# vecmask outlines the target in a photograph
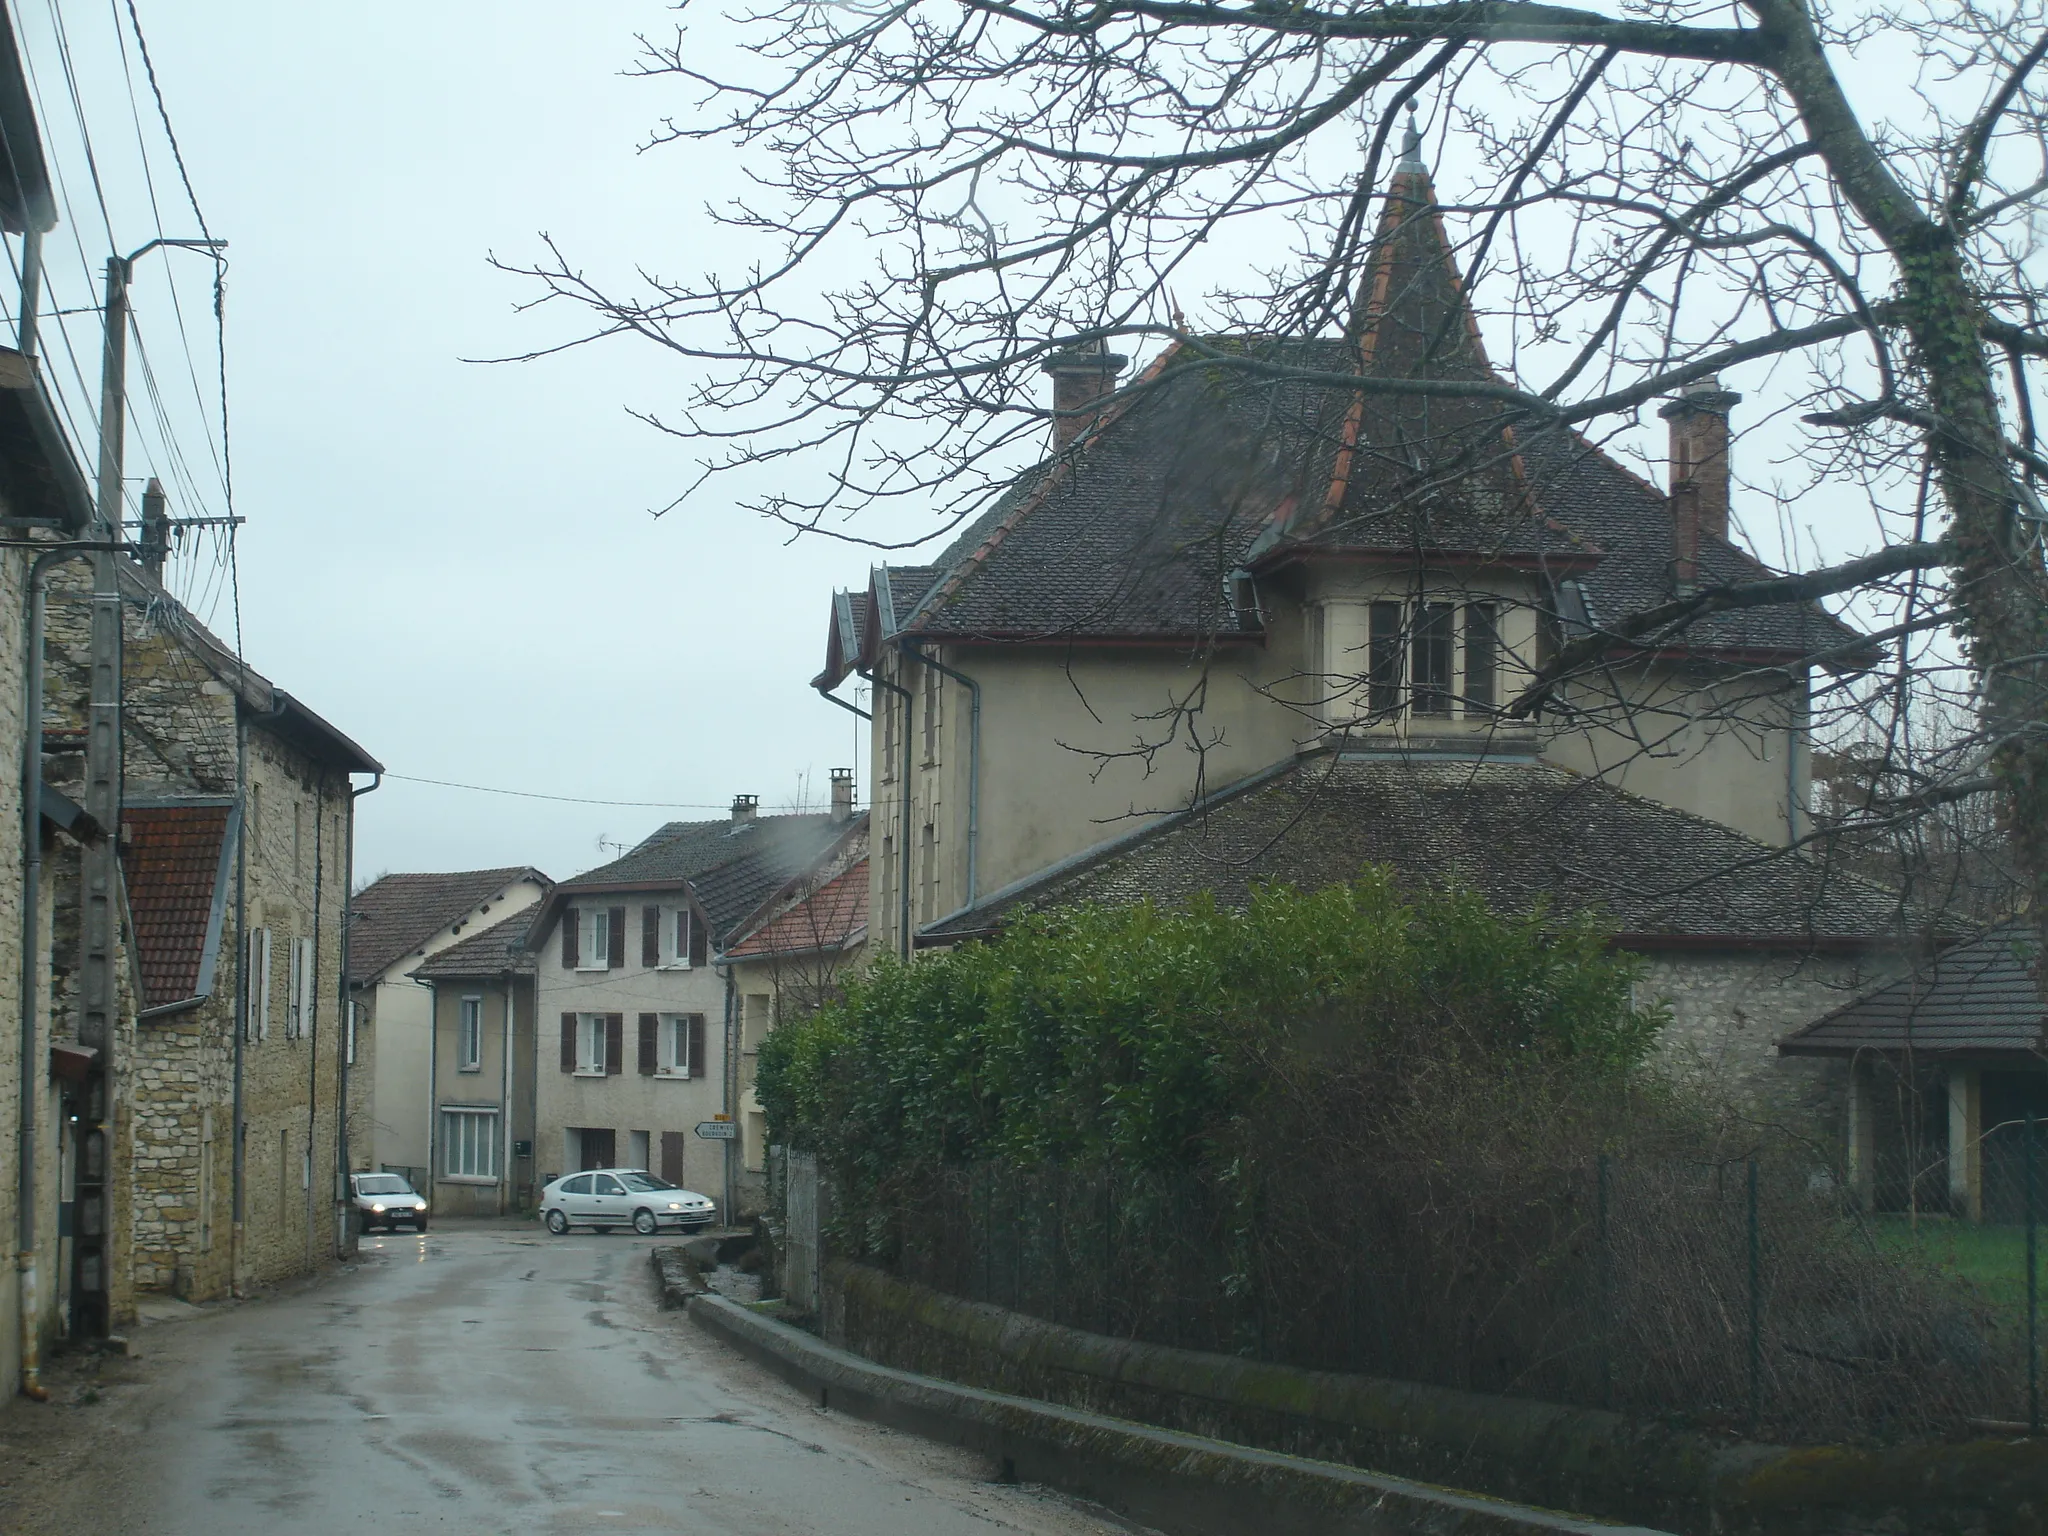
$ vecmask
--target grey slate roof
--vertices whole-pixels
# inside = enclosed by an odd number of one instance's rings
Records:
[[[349,977],[351,984],[366,984],[441,930],[478,908],[512,883],[529,878],[546,884],[546,877],[531,867],[516,866],[493,869],[434,873],[387,874],[356,895],[349,903]]]
[[[2008,925],[1944,951],[1908,975],[1841,1008],[1778,1044],[1786,1055],[1850,1055],[1860,1051],[1983,1052],[2039,1053],[2048,1048],[2043,1025],[2048,1025],[2034,973],[2037,965],[2035,940],[2023,927]]]
[[[1227,636],[1241,628],[1226,580],[1240,566],[1337,551],[1407,557],[1449,553],[1541,565],[1556,575],[1587,570],[1584,588],[1595,621],[1615,619],[1669,599],[1670,513],[1662,493],[1573,432],[1514,431],[1491,402],[1349,392],[1331,383],[1360,369],[1359,354],[1340,339],[1287,341],[1210,337],[1170,347],[1074,447],[1031,468],[930,565],[881,567],[882,629],[963,638]],[[1381,281],[1366,336],[1364,369],[1378,378],[1495,380],[1437,214],[1415,210],[1432,196],[1424,177],[1394,184],[1377,257]],[[1726,612],[1685,632],[1688,649],[1785,655],[1837,648],[1854,634],[1816,606]],[[1702,581],[1761,578],[1767,569],[1731,541],[1703,537]],[[1295,370],[1292,380],[1251,370],[1251,363]],[[1202,358],[1219,350],[1243,365]]]
[[[978,911],[954,916],[924,931],[939,942],[991,930],[1012,910],[1080,902],[1180,901],[1205,890],[1224,906],[1243,906],[1255,883],[1284,883],[1311,890],[1352,878],[1367,864],[1387,865],[1415,888],[1461,885],[1482,894],[1497,911],[1523,912],[1540,902],[1562,911],[1596,910],[1629,942],[1650,948],[1729,944],[1801,947],[1878,941],[1899,928],[1897,896],[1796,853],[1768,847],[1722,825],[1554,767],[1525,761],[1446,761],[1317,753],[1143,830],[1121,843],[993,895]]]
[[[536,969],[532,953],[524,946],[534,913],[527,907],[436,954],[407,974],[427,979],[488,979],[509,973],[529,975]]]
[[[537,937],[562,902],[590,889],[642,885],[652,888],[688,884],[711,921],[714,938],[720,938],[782,885],[812,865],[847,831],[847,824],[833,821],[829,814],[758,816],[751,821],[670,822],[622,857],[564,882],[538,919]]]

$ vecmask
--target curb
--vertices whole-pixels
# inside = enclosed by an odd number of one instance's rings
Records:
[[[1003,1480],[1041,1483],[1104,1505],[1120,1515],[1178,1536],[1404,1536],[1665,1536],[1647,1529],[1578,1517],[1351,1468],[1132,1423],[1072,1408],[991,1392],[884,1367],[714,1295],[698,1294],[687,1303],[691,1320],[815,1396],[818,1404],[927,1438],[980,1451],[996,1461]]]
[[[707,1288],[696,1265],[684,1247],[654,1248],[649,1255],[661,1310],[674,1310],[686,1306],[692,1298],[706,1295]]]

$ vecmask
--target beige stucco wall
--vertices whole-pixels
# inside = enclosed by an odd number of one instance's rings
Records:
[[[534,1004],[531,980],[436,980],[431,984],[434,1007],[432,1101],[437,1111],[430,1206],[436,1215],[498,1215],[520,1208],[534,1185],[534,1160],[512,1156],[512,1142],[532,1142],[532,1092],[534,1085]],[[450,1176],[439,1113],[450,1108],[488,1108],[496,1111],[496,1177]],[[460,1020],[463,1000],[474,998],[481,1004],[480,1048],[475,1069],[466,1068],[460,1056]]]
[[[538,999],[535,1158],[542,1183],[569,1170],[568,1128],[612,1129],[620,1166],[631,1162],[631,1132],[648,1135],[648,1166],[659,1172],[660,1135],[664,1130],[684,1134],[684,1185],[723,1203],[726,1144],[694,1137],[694,1126],[726,1111],[725,984],[716,966],[649,968],[640,965],[640,906],[674,904],[678,895],[672,890],[593,896],[579,903],[572,895],[566,911],[584,905],[624,908],[627,914],[626,964],[613,970],[590,965],[569,971],[562,966],[558,923],[536,938]],[[689,1078],[641,1075],[638,1069],[637,1020],[640,1013],[699,1013],[705,1017],[705,1071]],[[560,1070],[560,1020],[563,1013],[622,1014],[623,1069],[615,1075],[589,1076]]]
[[[375,1165],[424,1171],[428,1167],[432,1116],[430,1093],[432,1002],[427,987],[408,976],[426,959],[514,913],[532,908],[546,892],[537,881],[521,878],[430,935],[358,991],[369,1002],[377,1039],[374,1081]]]

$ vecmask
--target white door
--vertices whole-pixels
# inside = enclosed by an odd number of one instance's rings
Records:
[[[598,1223],[618,1223],[630,1220],[627,1192],[622,1184],[610,1174],[600,1173],[593,1175],[593,1191],[590,1202],[592,1220]]]

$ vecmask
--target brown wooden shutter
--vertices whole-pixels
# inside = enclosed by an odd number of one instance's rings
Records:
[[[708,931],[700,913],[693,910],[690,915],[689,934],[689,963],[692,967],[706,965],[708,956]]]
[[[623,1068],[623,1014],[609,1014],[604,1016],[606,1032],[606,1060],[605,1067],[607,1075],[621,1075]]]
[[[561,962],[564,969],[573,970],[579,966],[580,918],[578,911],[573,907],[565,907],[562,914],[561,949]]]
[[[675,1131],[662,1131],[659,1138],[660,1176],[670,1182],[680,1186],[684,1181],[683,1175],[685,1140],[684,1133]]]
[[[660,908],[654,904],[641,907],[641,962],[644,967],[652,969],[661,965],[660,946]]]
[[[652,1013],[640,1013],[638,1017],[638,1071],[643,1076],[653,1076],[657,1070],[657,1048],[658,1016]]]
[[[703,1077],[707,1075],[707,1065],[704,1058],[705,1048],[705,1020],[702,1014],[688,1015],[689,1077]]]
[[[574,1073],[577,1066],[577,1014],[565,1011],[561,1016],[560,1068],[563,1073]]]
[[[608,909],[608,953],[604,962],[610,969],[623,969],[625,962],[625,941],[626,907],[619,906]]]

